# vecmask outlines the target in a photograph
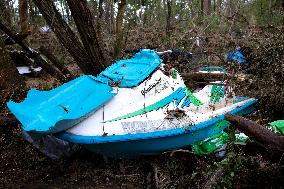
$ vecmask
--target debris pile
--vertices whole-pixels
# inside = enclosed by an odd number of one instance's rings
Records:
[[[233,81],[235,89],[244,95],[253,96],[259,99],[259,108],[263,116],[268,118],[281,119],[283,118],[284,107],[282,106],[284,103],[284,60],[284,28],[264,28],[261,32],[257,33],[256,32],[253,36],[249,36],[249,40],[242,40],[242,46],[247,56],[247,60],[250,65],[250,70],[247,72],[246,79],[242,81],[238,80]]]

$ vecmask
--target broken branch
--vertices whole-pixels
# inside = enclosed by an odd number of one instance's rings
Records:
[[[59,61],[52,53],[51,50],[42,46],[39,49],[40,53],[47,57],[58,70],[62,72],[65,76],[68,76],[72,78],[73,76],[71,72],[61,63]]]

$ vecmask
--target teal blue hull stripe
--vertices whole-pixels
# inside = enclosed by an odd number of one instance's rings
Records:
[[[182,106],[186,106],[189,107],[190,103],[189,99],[186,94],[185,89],[180,87],[174,92],[170,95],[159,101],[155,103],[133,112],[127,114],[110,120],[104,122],[104,123],[108,122],[112,122],[120,120],[129,118],[147,113],[153,111],[157,110],[164,107],[174,101],[176,102],[174,103],[178,106],[184,97],[186,97],[185,101]]]

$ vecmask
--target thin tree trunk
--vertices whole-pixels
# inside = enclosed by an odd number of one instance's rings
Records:
[[[66,3],[65,1],[64,4],[66,12],[67,20],[68,24],[72,22],[72,18],[71,17],[69,8],[67,4]]]
[[[114,57],[117,58],[121,56],[121,52],[123,44],[123,20],[126,7],[127,3],[127,0],[121,0],[118,6],[118,12],[116,20],[116,41],[114,51]]]
[[[222,4],[222,0],[217,0],[216,11],[217,11],[217,15],[220,16],[221,14],[222,6],[221,8]]]
[[[168,37],[169,39],[170,37],[171,24],[172,10],[172,0],[167,0],[167,12],[166,27],[166,33]]]
[[[237,9],[235,0],[227,0],[227,9],[226,16],[228,17],[232,17],[235,12],[236,8]]]
[[[108,30],[108,33],[111,34],[112,34],[113,30],[113,0],[107,0],[106,3],[106,7],[105,20],[106,24],[107,22],[108,28],[107,26]]]
[[[114,17],[114,1],[112,0],[110,0],[111,7],[110,12],[110,22],[109,23],[110,27],[109,25],[110,31],[110,33],[113,34],[115,30],[115,26],[114,22],[115,24]]]
[[[9,6],[7,2],[8,1],[3,0],[0,0],[0,19],[1,19],[6,23],[10,25],[11,25],[12,22],[11,13]]]
[[[112,31],[111,18],[112,10],[111,12],[112,6],[112,0],[107,0],[106,2],[106,6],[105,13],[106,11],[105,16],[105,22],[107,23],[108,27],[108,32],[110,35]]]
[[[63,6],[64,1],[62,0],[60,1],[61,7],[61,12],[63,13],[61,13],[64,21],[66,21],[65,15],[64,4]],[[68,21],[67,20],[67,22],[68,22]]]
[[[211,9],[211,0],[203,0],[203,11],[204,15],[210,15]]]
[[[97,29],[98,37],[101,41],[102,39],[102,33],[103,17],[103,11],[104,13],[103,4],[103,0],[99,0],[98,9],[98,14],[97,25]]]
[[[83,34],[82,40],[84,47],[81,43],[77,37],[68,25],[62,18],[52,0],[33,0],[39,9],[45,19],[49,25],[55,33],[57,37],[63,45],[68,51],[77,63],[81,70],[86,74],[97,74],[101,72],[104,68],[103,64],[105,60],[102,56],[100,47],[96,43],[93,37],[96,33],[96,32],[90,24],[92,23],[89,10],[83,12],[86,5],[86,1],[84,0],[80,1],[80,3],[76,1],[70,0],[68,2],[69,7],[71,11],[75,22],[79,23],[78,28],[80,35]],[[82,29],[82,27],[88,28],[90,26],[91,29],[87,30]],[[95,54],[92,54],[92,52],[96,51],[98,53],[94,56],[90,56]],[[88,49],[91,47],[93,49]]]
[[[32,1],[29,1],[29,10],[30,22],[33,23],[35,22],[35,16],[36,16],[34,8],[32,4],[30,2]]]
[[[19,0],[19,6],[20,22],[21,32],[25,33],[28,32],[29,28],[28,23],[28,5],[27,0]]]
[[[201,0],[200,3],[201,16],[205,15],[204,14],[204,0]]]

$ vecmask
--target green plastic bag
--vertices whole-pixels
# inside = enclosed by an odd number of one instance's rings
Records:
[[[229,137],[227,133],[223,131],[203,141],[195,143],[196,144],[192,145],[192,150],[195,154],[202,155],[208,155],[212,153],[217,151],[222,148],[228,143]],[[235,134],[235,144],[245,145],[249,138],[243,133],[239,133],[241,134]]]
[[[284,120],[279,120],[269,123],[270,127],[274,130],[274,132],[278,133],[282,135],[284,135]]]
[[[206,155],[210,154],[215,151],[223,147],[228,141],[229,136],[228,135],[226,132],[223,131],[215,135],[210,138],[200,142],[198,142],[193,145],[192,146],[192,150],[195,154],[202,155]]]

